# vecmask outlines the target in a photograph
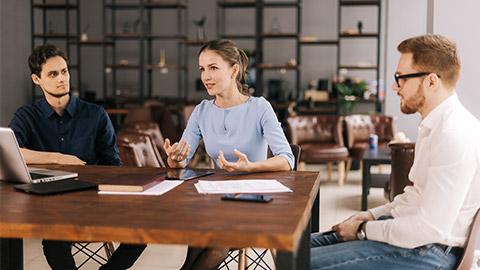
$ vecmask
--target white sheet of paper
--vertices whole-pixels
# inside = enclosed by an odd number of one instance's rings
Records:
[[[200,180],[194,185],[199,193],[207,194],[242,193],[266,193],[289,192],[293,191],[282,184],[278,181],[273,179],[269,180],[261,179],[249,179],[247,180],[234,180],[212,181],[204,181]]]
[[[160,183],[144,191],[140,192],[128,192],[106,191],[99,191],[98,194],[119,195],[149,195],[158,196],[163,194],[171,190],[179,185],[183,183],[183,181],[175,180],[165,180]]]

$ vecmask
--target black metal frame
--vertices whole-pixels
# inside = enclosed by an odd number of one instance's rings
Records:
[[[41,39],[44,44],[51,39],[60,39],[65,41],[65,51],[68,58],[71,59],[71,52],[72,40],[78,39],[80,34],[80,1],[76,0],[74,4],[70,3],[75,0],[65,0],[65,4],[59,3],[54,3],[43,0],[40,2],[33,0],[30,1],[31,29],[31,49],[34,50],[36,46],[35,44],[37,39]],[[65,24],[66,30],[64,35],[54,36],[47,36],[47,10],[60,10],[65,9]],[[81,77],[80,60],[81,62],[80,51],[80,47],[77,43],[76,50],[76,58],[77,62],[75,66],[77,71],[77,90],[81,92],[80,87]],[[42,34],[35,34],[35,9],[42,9]],[[76,35],[72,35],[70,31],[70,16],[72,11],[76,12]],[[36,93],[36,86],[32,81],[32,101],[36,100],[38,96]],[[70,62],[69,70],[70,72],[74,69]],[[36,6],[35,4],[41,4]],[[54,5],[47,5],[52,4]]]
[[[337,18],[338,36],[337,61],[337,78],[340,74],[339,72],[342,67],[341,62],[341,40],[347,38],[376,38],[377,42],[376,68],[362,68],[358,67],[357,69],[368,69],[376,71],[377,89],[377,94],[375,104],[375,111],[379,113],[383,112],[383,102],[380,101],[380,49],[381,51],[380,45],[381,41],[380,37],[381,29],[381,12],[382,6],[381,4],[382,0],[362,1],[358,1],[338,0],[338,14]],[[342,31],[341,21],[342,13],[342,7],[350,7],[353,6],[377,6],[378,10],[377,23],[377,34],[369,34],[347,35],[342,35],[341,31]]]

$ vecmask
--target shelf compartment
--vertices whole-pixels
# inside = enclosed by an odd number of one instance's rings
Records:
[[[341,0],[340,3],[341,6],[376,6],[380,5],[380,0]]]
[[[141,37],[141,34],[139,33],[108,33],[107,32],[106,37],[110,38],[119,39],[136,39]]]
[[[254,39],[257,37],[254,35],[237,35],[223,34],[225,35],[220,35],[221,38],[228,39]]]
[[[259,36],[263,38],[297,38],[297,39],[299,38],[299,34],[295,33],[260,33],[260,35]]]
[[[300,7],[300,4],[297,2],[264,2],[264,7],[288,7]]]
[[[154,1],[152,2],[145,2],[144,5],[145,8],[162,8],[166,9],[171,8],[185,8],[187,7],[187,3],[183,1]]]
[[[371,32],[373,33],[367,33],[355,34],[351,34],[341,33],[340,36],[342,38],[378,38],[379,36],[379,34],[375,32]]]
[[[207,43],[209,41],[207,40],[185,40],[181,41],[182,44],[191,45],[203,45]]]
[[[77,7],[77,5],[73,4],[68,4],[68,7],[66,3],[62,2],[50,2],[48,3],[35,3],[34,2],[33,7],[37,8],[48,9],[68,9],[66,8],[72,9],[76,9]]]
[[[257,68],[262,69],[269,69],[267,70],[281,69],[296,70],[301,68],[299,66],[281,65],[263,64],[261,64],[257,66],[259,67]]]
[[[218,6],[225,8],[252,8],[256,7],[256,1],[231,1],[222,0],[218,1]]]
[[[157,64],[158,65],[145,65],[146,70],[147,69],[151,69],[151,70],[155,69],[159,69],[164,68],[175,70],[182,70],[186,69],[186,66],[180,65],[167,65],[161,66]]]
[[[34,34],[33,37],[36,38],[50,38],[55,39],[55,38],[59,39],[70,38],[74,38],[78,39],[78,35],[68,35],[64,33],[51,33],[47,34]]]
[[[339,69],[348,69],[365,70],[376,70],[379,68],[376,66],[366,66],[350,65],[343,65],[339,66]]]
[[[121,9],[128,10],[133,9],[139,9],[140,7],[140,5],[136,4],[106,4],[105,7],[111,9]]]
[[[312,39],[300,39],[299,41],[301,45],[338,45],[338,40],[326,40],[316,39],[318,40]]]
[[[97,40],[89,40],[85,41],[77,40],[72,40],[68,42],[71,44],[76,44],[86,46],[106,45],[108,45],[110,46],[114,44],[113,41]]]
[[[179,35],[145,35],[146,40],[147,39],[156,40],[184,40],[188,37],[185,36]]]
[[[107,64],[106,67],[114,69],[140,69],[140,65],[136,64],[129,64],[125,65],[119,64]]]

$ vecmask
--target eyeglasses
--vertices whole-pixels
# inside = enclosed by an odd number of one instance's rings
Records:
[[[426,76],[432,73],[433,72],[422,72],[420,73],[416,73],[410,74],[400,75],[397,73],[394,74],[394,78],[396,83],[398,87],[401,87],[399,82],[401,78],[402,79],[412,78]],[[439,79],[440,77],[440,75],[436,74],[438,77]]]

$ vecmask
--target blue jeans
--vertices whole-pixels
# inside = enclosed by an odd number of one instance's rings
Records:
[[[454,269],[459,259],[453,254],[445,251],[435,244],[429,244],[412,249],[398,247],[381,242],[371,240],[342,242],[338,240],[337,236],[334,234],[322,236],[318,233],[311,234],[311,269],[403,269]]]

